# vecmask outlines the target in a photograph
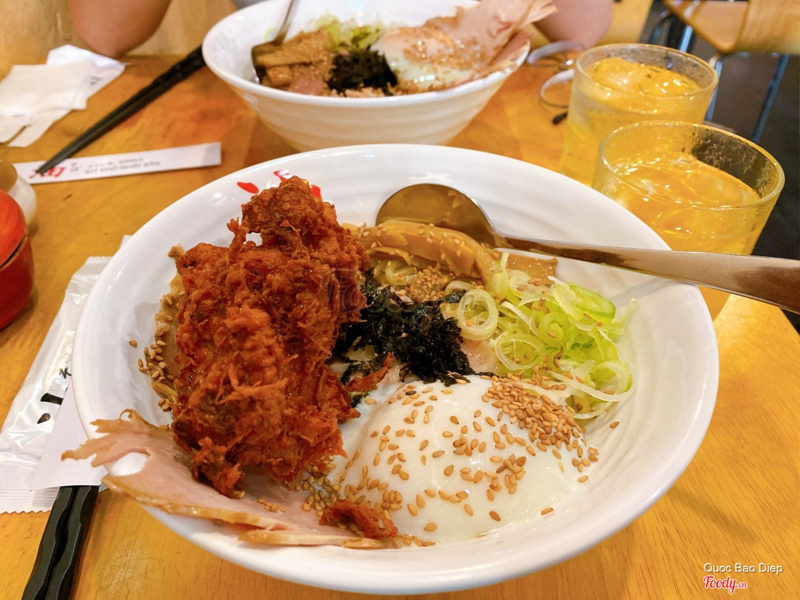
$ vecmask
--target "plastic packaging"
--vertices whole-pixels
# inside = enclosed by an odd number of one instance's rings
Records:
[[[64,300],[20,389],[15,397],[0,433],[0,512],[24,512],[49,510],[58,489],[35,491],[29,489],[57,415],[68,384],[74,335],[83,305],[92,287],[108,261],[109,257],[90,257],[71,279],[67,287]]]

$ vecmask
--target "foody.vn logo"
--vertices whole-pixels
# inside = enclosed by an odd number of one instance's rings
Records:
[[[730,594],[739,589],[747,589],[748,586],[746,582],[740,582],[729,576],[723,579],[719,579],[711,575],[706,575],[703,579],[705,589],[727,589]]]

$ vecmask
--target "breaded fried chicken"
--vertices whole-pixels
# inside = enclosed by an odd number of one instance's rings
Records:
[[[339,226],[333,206],[313,196],[306,181],[294,177],[273,188],[262,191],[243,207],[243,219],[227,224],[235,236],[229,248],[200,243],[175,261],[186,292],[179,305],[177,341],[180,373],[175,383],[177,393],[173,429],[179,444],[192,454],[194,476],[208,479],[223,495],[238,496],[243,488],[243,466],[259,465],[276,480],[291,481],[310,465],[320,466],[322,456],[342,453],[339,423],[358,415],[338,378],[326,364],[342,323],[357,320],[366,301],[358,286],[358,277],[370,267],[366,252],[349,232]],[[261,235],[260,244],[245,238],[251,232]]]

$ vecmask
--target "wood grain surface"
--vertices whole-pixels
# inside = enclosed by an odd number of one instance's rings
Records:
[[[560,565],[509,582],[474,590],[421,596],[433,600],[456,598],[460,600],[701,598],[728,597],[727,589],[704,589],[704,576],[729,577],[748,586],[735,595],[753,599],[795,598],[800,585],[800,421],[795,415],[800,397],[800,338],[778,309],[740,298],[731,298],[715,322],[720,354],[720,383],[716,409],[704,443],[683,476],[641,518],[601,544]],[[36,268],[34,296],[17,320],[0,332],[0,420],[4,419],[57,311],[71,274],[91,255],[109,256],[118,248],[123,235],[130,234],[165,207],[201,185],[241,168],[292,153],[292,149],[259,123],[244,103],[204,68],[81,153],[85,156],[158,149],[214,141],[222,142],[223,162],[217,167],[36,186],[39,208],[32,239]],[[104,491],[100,495],[78,575],[74,598],[129,599],[187,598],[194,599],[353,600],[367,596],[315,589],[256,574],[209,554],[168,530],[131,501]],[[474,122],[450,144],[496,153],[556,169],[565,127],[551,122],[558,111],[541,106],[536,93],[547,72],[527,65],[514,75]],[[33,146],[23,149],[0,148],[0,157],[12,163],[47,158],[102,115],[150,81],[178,57],[153,56],[134,58],[123,76],[90,99],[87,110],[68,114]],[[0,514],[0,599],[19,599],[30,573],[48,514]],[[760,565],[782,566],[782,573],[759,572]],[[754,573],[735,573],[736,564],[756,567]],[[731,573],[706,573],[710,567],[731,568]]]

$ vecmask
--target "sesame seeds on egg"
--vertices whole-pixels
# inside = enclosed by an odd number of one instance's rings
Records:
[[[390,517],[401,533],[424,542],[442,542],[475,537],[527,518],[549,514],[557,500],[589,477],[583,471],[597,459],[597,449],[590,448],[568,409],[537,393],[526,383],[509,379],[472,376],[451,387],[417,382],[382,386],[370,395],[374,402],[361,407],[363,417],[346,423],[342,429],[344,447],[349,457],[332,459],[328,487],[337,491],[327,502],[343,497],[366,503]],[[324,491],[316,496],[323,508],[326,503]]]

